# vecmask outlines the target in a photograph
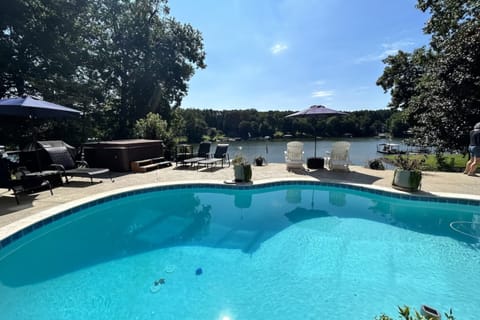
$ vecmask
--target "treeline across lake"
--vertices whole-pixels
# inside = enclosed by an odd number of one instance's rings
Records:
[[[321,117],[286,118],[290,114],[296,111],[259,111],[255,109],[239,110],[225,110],[221,111],[213,110],[187,109],[180,109],[179,114],[184,121],[185,125],[184,133],[188,141],[197,142],[205,139],[214,140],[220,140],[226,137],[233,138],[249,139],[268,136],[274,138],[279,138],[287,134],[298,137],[313,137],[314,135],[326,137],[340,137],[344,136],[363,137],[372,137],[382,133],[387,133],[394,137],[404,137],[409,125],[402,120],[401,112],[389,110],[371,110],[353,111],[341,116]]]

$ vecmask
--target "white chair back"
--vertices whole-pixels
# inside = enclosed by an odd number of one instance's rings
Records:
[[[341,142],[336,142],[332,144],[332,150],[327,153],[326,161],[327,159],[327,167],[331,170],[344,170],[348,171],[349,170],[348,166],[350,162],[349,156],[350,142],[340,141]]]
[[[287,166],[287,170],[289,170],[293,168],[303,168],[304,156],[303,158],[304,153],[303,148],[304,143],[297,141],[287,142],[287,150],[283,153],[285,153],[285,159]]]
[[[287,155],[288,160],[293,161],[303,161],[303,142],[293,141],[288,143],[287,144]]]
[[[336,142],[332,145],[331,158],[335,160],[348,160],[349,156],[349,153],[350,143],[341,141],[342,142]]]

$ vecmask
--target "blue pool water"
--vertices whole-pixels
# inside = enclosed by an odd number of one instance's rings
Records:
[[[397,318],[397,306],[406,304],[418,308],[424,303],[444,312],[452,308],[458,319],[476,319],[480,302],[480,210],[478,204],[414,201],[340,187],[291,183],[250,189],[201,187],[195,188],[178,188],[140,193],[96,204],[34,230],[0,250],[0,305],[1,319],[345,319],[372,319],[383,312]]]

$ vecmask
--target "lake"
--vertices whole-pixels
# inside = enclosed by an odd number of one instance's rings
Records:
[[[390,142],[383,139],[371,138],[344,138],[342,139],[325,139],[317,140],[317,157],[324,157],[326,152],[331,150],[332,143],[339,141],[347,141],[351,143],[350,152],[350,158],[353,165],[357,165],[364,166],[368,164],[368,161],[382,156],[382,154],[376,152],[377,148],[377,144],[385,142],[397,143],[401,144],[401,140],[392,139]],[[295,140],[284,140],[256,141],[250,140],[248,141],[233,141],[229,142],[229,154],[231,159],[240,152],[239,147],[242,147],[241,152],[250,162],[254,162],[255,157],[262,156],[270,163],[285,163],[284,152],[287,142]],[[314,140],[301,140],[304,144],[305,160],[314,156]],[[212,144],[211,152],[214,153],[216,144]]]

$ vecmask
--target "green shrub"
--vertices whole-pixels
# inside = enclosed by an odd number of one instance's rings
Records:
[[[393,158],[393,165],[401,169],[406,170],[412,171],[421,170],[423,166],[426,161],[426,156],[420,157],[415,157],[399,155]]]
[[[134,135],[138,138],[161,140],[167,141],[171,139],[171,135],[168,129],[168,125],[166,120],[162,120],[161,116],[159,114],[150,112],[143,118],[136,121],[134,128]]]

